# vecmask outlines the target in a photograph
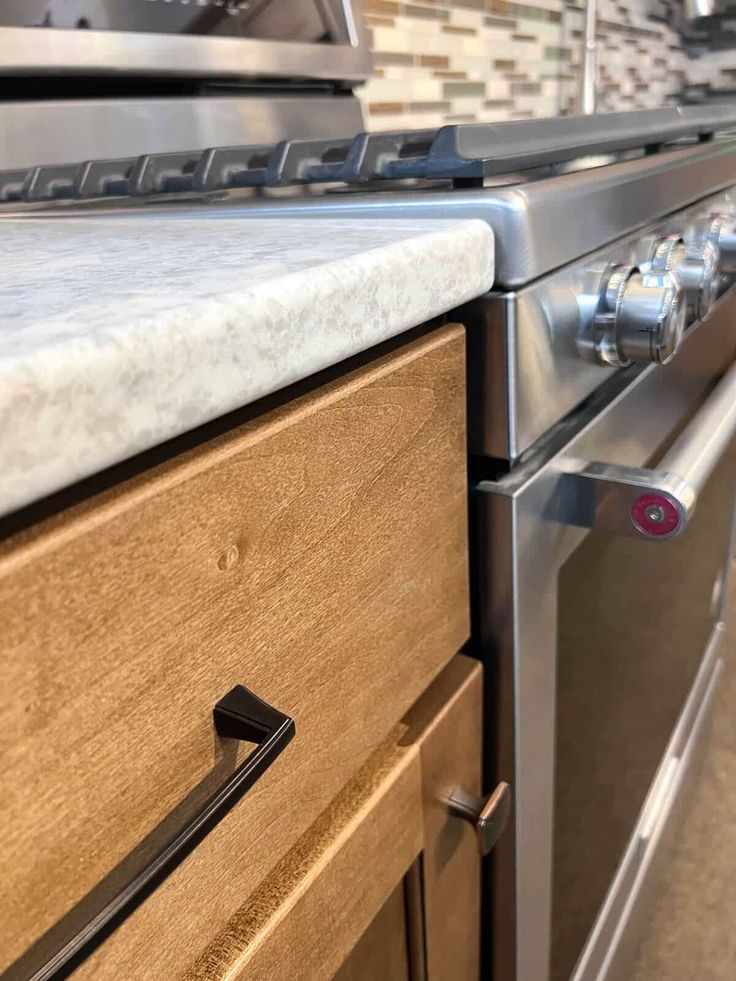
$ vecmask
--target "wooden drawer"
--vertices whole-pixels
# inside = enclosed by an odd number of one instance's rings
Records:
[[[336,976],[337,981],[374,981],[378,976],[393,981],[422,977],[435,981],[477,981],[479,974],[479,917],[480,861],[472,825],[449,815],[444,799],[458,784],[477,794],[480,788],[482,669],[478,663],[459,655],[449,664],[411,712],[236,914],[185,974],[186,981],[292,981],[295,977],[318,981]],[[122,948],[104,945],[78,976],[108,978],[154,976],[160,943],[156,940],[133,975],[117,959]],[[164,943],[180,944],[180,921],[172,917]]]
[[[6,968],[48,931],[52,931],[18,967],[17,977],[43,956],[82,915],[73,907],[117,886],[122,864],[157,827],[221,784],[240,759],[235,741],[214,736],[212,706],[239,683],[295,719],[297,735],[281,757],[168,879],[107,943],[117,950],[117,977],[173,977],[185,967],[347,782],[464,641],[468,633],[463,331],[455,325],[430,334],[385,357],[6,542],[0,553],[0,617],[4,683],[0,697],[0,758],[5,786],[0,811],[0,959]],[[141,970],[153,943],[157,952],[149,974]],[[172,921],[178,921],[176,944],[165,941]]]

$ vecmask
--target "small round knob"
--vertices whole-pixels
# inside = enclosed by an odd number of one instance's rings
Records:
[[[685,292],[689,317],[695,320],[704,318],[715,303],[718,294],[720,257],[717,247],[710,241],[702,237],[697,237],[687,242],[677,235],[670,235],[657,242],[649,268],[654,273],[670,273],[674,274]]]
[[[685,327],[687,313],[683,292],[676,277],[668,271],[650,271],[642,274],[637,267],[620,265],[611,267],[593,324],[596,354],[601,363],[624,368],[633,362],[666,364],[671,360],[679,347]]]

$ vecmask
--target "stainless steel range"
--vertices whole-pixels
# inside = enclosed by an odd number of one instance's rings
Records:
[[[489,924],[485,978],[526,981],[623,977],[645,918],[646,899],[680,812],[698,803],[690,788],[723,664],[718,652],[731,542],[736,465],[736,297],[736,140],[724,132],[736,123],[736,107],[717,106],[481,126],[448,127],[436,132],[367,135],[336,141],[306,141],[29,170],[0,175],[0,196],[14,214],[118,213],[219,216],[225,221],[268,215],[395,217],[477,217],[490,223],[497,236],[497,287],[455,314],[467,324],[475,652],[486,664],[488,785],[505,779],[514,787],[513,827],[500,839],[488,871]]]

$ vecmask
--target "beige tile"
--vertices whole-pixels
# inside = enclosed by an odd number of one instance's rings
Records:
[[[486,101],[512,99],[515,112],[545,114],[575,105],[577,97],[576,67],[580,62],[583,13],[558,0],[531,0],[521,3],[504,0],[367,0],[365,7],[369,15],[376,54],[376,66],[384,75],[376,81],[412,81],[400,97],[372,97],[369,85],[364,103],[437,102],[436,90],[414,83],[484,83],[486,95],[462,96],[463,110],[458,109],[453,97],[452,115],[458,117],[474,113],[479,118],[513,111],[507,106],[486,107]],[[652,20],[649,13],[670,9],[656,0],[599,0],[601,104],[604,108],[664,104],[677,92],[686,69],[697,80],[720,80],[721,84],[735,84],[722,70],[723,60],[710,70],[703,67],[703,61],[688,63],[674,29],[665,21]],[[522,82],[540,86],[538,91],[525,88]],[[396,115],[378,111],[382,121]],[[513,97],[508,86],[517,82]],[[475,109],[467,100],[476,99]]]
[[[374,116],[382,115],[397,114],[403,112],[405,108],[403,103],[399,102],[368,102],[367,107],[370,114]]]
[[[421,66],[436,69],[449,69],[449,56],[431,55],[420,55],[418,58],[418,64]]]
[[[363,0],[363,9],[366,14],[393,15],[397,15],[400,11],[400,4],[394,0]]]

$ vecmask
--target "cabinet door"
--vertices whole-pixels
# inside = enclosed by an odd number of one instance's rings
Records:
[[[301,977],[316,981],[338,977],[341,981],[415,981],[419,979],[477,981],[479,974],[479,858],[474,826],[449,813],[447,798],[458,785],[477,795],[480,789],[481,704],[482,670],[478,663],[457,655],[424,694],[386,744],[378,750],[213,942],[187,974],[188,981],[279,981]]]
[[[335,981],[370,981],[379,977],[384,981],[412,981],[410,970],[410,950],[407,926],[407,898],[404,880],[393,891],[335,976]]]
[[[477,981],[480,970],[480,861],[475,828],[449,813],[447,799],[457,787],[478,796],[481,792],[482,671],[477,663],[458,655],[405,718],[410,732],[420,751],[422,778],[422,829],[423,847],[418,863],[409,872],[405,881],[408,904],[409,938],[415,961],[413,979],[427,978],[431,981]],[[416,924],[422,922],[424,931],[423,944],[418,937]],[[423,952],[425,965],[419,964]]]

